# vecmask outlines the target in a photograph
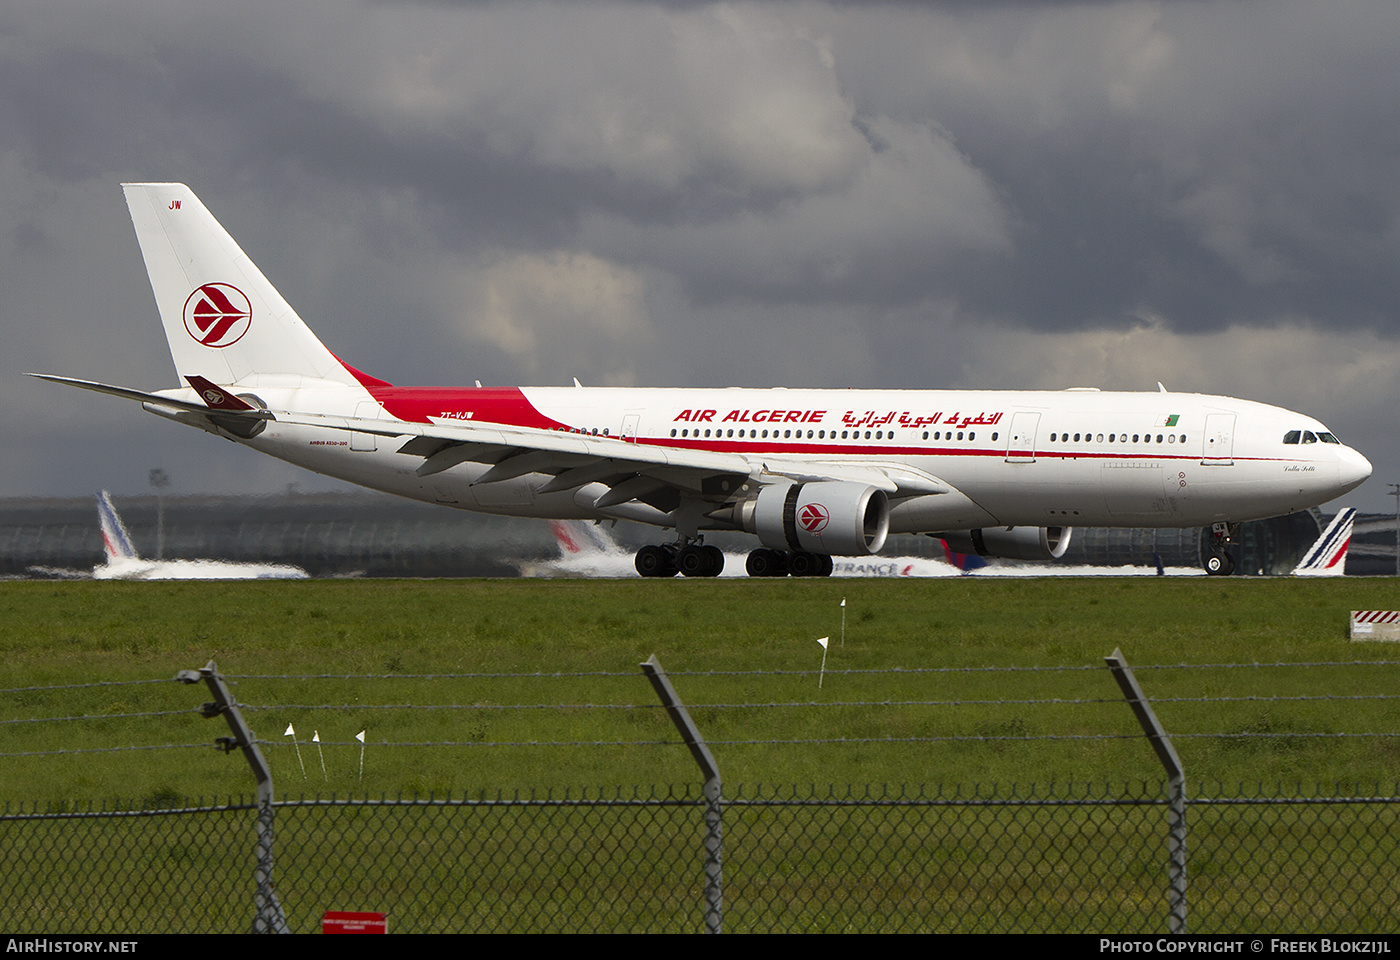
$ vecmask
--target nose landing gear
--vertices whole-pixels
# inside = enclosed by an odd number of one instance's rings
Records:
[[[1235,543],[1239,534],[1241,525],[1237,523],[1217,522],[1212,525],[1206,548],[1207,552],[1202,564],[1208,575],[1231,575],[1235,569],[1235,561],[1233,555],[1226,549],[1227,545]]]

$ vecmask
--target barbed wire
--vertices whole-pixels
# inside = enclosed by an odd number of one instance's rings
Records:
[[[1102,664],[1074,665],[852,668],[846,669],[777,669],[730,671],[726,670],[668,670],[668,675],[674,677],[779,676],[783,677],[840,676],[1011,673],[1099,672],[1108,669]],[[483,672],[405,674],[401,673],[367,674],[256,674],[220,675],[225,682],[235,684],[241,681],[378,680],[557,679],[601,678],[638,679],[639,673],[630,671]],[[1322,661],[1179,664],[1133,664],[1134,671],[1167,670],[1362,667],[1400,666],[1400,661],[1382,660],[1353,660],[1349,661]],[[107,681],[88,683],[0,688],[0,695],[6,694],[131,686],[170,684],[174,678],[164,677],[159,679]]]
[[[710,746],[859,745],[911,743],[1023,743],[1069,741],[1128,741],[1145,739],[1141,732],[1125,733],[1071,734],[952,734],[939,736],[766,738],[758,739],[706,739]],[[524,748],[684,746],[683,741],[670,739],[626,740],[542,740],[400,741],[301,739],[291,741],[259,738],[255,741],[262,747],[286,749],[315,743],[322,747],[432,748]],[[1173,732],[1172,739],[1213,739],[1229,741],[1258,740],[1307,740],[1396,739],[1400,733],[1382,732],[1239,732]],[[182,749],[215,749],[226,752],[224,745],[212,741],[190,744],[165,744],[59,749],[0,753],[0,758],[38,757]]]
[[[165,750],[222,748],[211,742],[192,744],[165,744],[118,746],[86,748],[63,748],[48,750],[0,753],[0,758],[42,757],[46,756],[128,752],[133,751],[146,751]]]
[[[783,676],[902,675],[1029,672],[1099,672],[1108,669],[1103,663],[1076,665],[929,667],[848,668],[844,669],[822,668],[746,670],[666,670],[670,677],[744,676]],[[634,679],[639,675],[636,671],[602,671],[554,672],[540,671],[520,673],[485,672],[414,674],[395,673],[377,674],[270,674],[224,675],[225,681],[248,680],[294,681],[327,679],[336,680],[397,680],[412,679],[435,680],[468,679],[560,679],[603,677]],[[1400,666],[1400,661],[1380,660],[1353,660],[1349,661],[1323,661],[1132,665],[1133,670],[1218,669],[1305,668],[1364,666],[1369,667]]]
[[[942,706],[1121,705],[1126,701],[1120,696],[1099,698],[965,699],[939,700],[798,701],[686,703],[687,710],[718,709],[820,708]],[[664,710],[662,703],[619,703],[455,704],[252,704],[239,701],[238,706],[245,711],[304,710],[384,711],[395,710],[470,710],[493,711],[518,710],[579,710],[588,709],[611,710]],[[1323,694],[1319,695],[1262,695],[1194,697],[1149,697],[1153,704],[1180,703],[1282,702],[1400,700],[1400,694]]]
[[[171,678],[167,677],[163,679],[157,679],[122,681],[101,681],[92,683],[21,687],[0,689],[0,695],[14,693],[93,688],[164,684],[171,683]]]
[[[136,719],[182,715],[198,715],[198,708],[187,708],[178,710],[91,715],[80,715],[56,717],[30,718],[24,718],[0,720],[0,726],[9,725],[57,722],[96,721],[122,719]]]

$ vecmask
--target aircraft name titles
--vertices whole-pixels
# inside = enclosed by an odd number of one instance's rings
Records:
[[[915,414],[909,411],[848,411],[841,416],[842,425],[853,428],[878,427],[894,424],[911,430],[937,424],[965,429],[971,426],[990,426],[999,423],[1004,415],[1001,411],[990,413],[981,410],[976,414],[963,415],[956,411],[945,417],[941,410],[930,415]],[[828,410],[732,409],[717,420],[718,411],[714,409],[683,409],[671,422],[708,423],[822,423]]]

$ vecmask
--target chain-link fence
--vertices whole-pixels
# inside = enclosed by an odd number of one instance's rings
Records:
[[[915,787],[833,790],[733,790],[723,799],[722,928],[728,932],[1166,932],[1168,928],[1166,787],[1159,782],[1115,787],[948,791]],[[680,787],[646,793],[439,799],[303,799],[276,803],[275,884],[289,931],[314,932],[326,910],[374,910],[388,914],[390,932],[698,932],[706,929],[705,799],[698,789]],[[165,809],[9,810],[0,820],[5,878],[0,915],[4,928],[71,933],[245,932],[253,928],[256,802]],[[1400,903],[1400,797],[1377,790],[1366,796],[1291,796],[1239,791],[1189,801],[1189,928],[1191,932],[1390,932]]]

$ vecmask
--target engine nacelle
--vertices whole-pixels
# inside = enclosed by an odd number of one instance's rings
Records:
[[[757,534],[764,545],[770,549],[799,551],[828,555],[857,556],[875,554],[884,546],[889,527],[889,507],[887,495],[879,488],[850,482],[822,481],[802,483],[777,483],[764,485],[755,498],[741,505],[738,512],[739,524],[745,531]]]
[[[1070,542],[1073,527],[1022,527],[985,528],[939,534],[954,552],[988,557],[1035,561],[1057,560],[1064,556]]]

